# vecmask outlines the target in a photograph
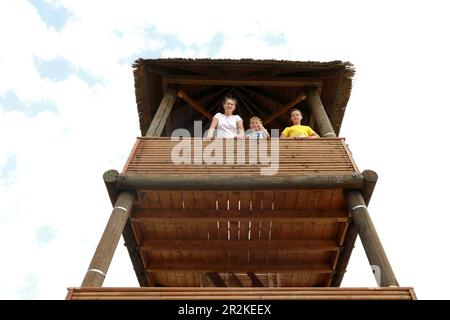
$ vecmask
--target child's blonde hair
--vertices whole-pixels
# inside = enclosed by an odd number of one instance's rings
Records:
[[[257,117],[258,116],[253,116],[252,119],[251,117],[249,121],[251,122],[252,120],[256,120],[260,122],[262,125],[262,121],[261,118]]]

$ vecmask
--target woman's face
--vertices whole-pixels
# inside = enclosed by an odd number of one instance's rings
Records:
[[[223,105],[223,107],[226,113],[227,112],[231,112],[231,113],[235,110],[236,106],[234,101],[230,99],[227,99]]]

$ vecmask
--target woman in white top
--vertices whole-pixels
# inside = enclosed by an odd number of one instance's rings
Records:
[[[225,97],[223,100],[223,105],[224,113],[218,113],[214,115],[210,128],[209,128],[207,137],[209,138],[213,137],[214,131],[217,127],[217,131],[216,138],[228,138],[243,137],[244,133],[243,120],[239,115],[233,115],[233,113],[236,108],[237,102],[235,98],[229,97]]]

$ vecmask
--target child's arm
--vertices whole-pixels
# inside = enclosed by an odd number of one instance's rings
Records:
[[[270,135],[266,129],[261,123],[259,126],[259,130],[262,131],[263,131],[263,137],[267,139],[268,138],[270,138]]]

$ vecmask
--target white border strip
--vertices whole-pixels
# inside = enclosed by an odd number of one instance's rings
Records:
[[[100,274],[104,276],[105,278],[106,276],[106,274],[102,271],[101,270],[92,268],[93,269],[88,269],[87,272],[95,272]]]
[[[121,206],[117,206],[117,207],[112,208],[115,209],[120,209],[126,211],[124,212],[128,212],[128,208],[127,210],[126,208]]]

